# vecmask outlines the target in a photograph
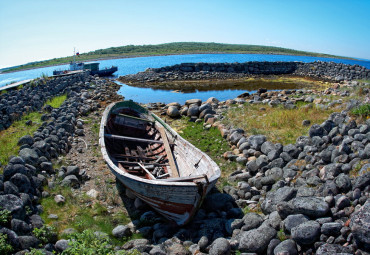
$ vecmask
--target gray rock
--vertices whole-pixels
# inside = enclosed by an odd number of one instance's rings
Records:
[[[191,100],[186,100],[185,104],[188,105],[196,104],[196,105],[200,106],[202,102],[202,100],[200,99],[189,99]]]
[[[311,244],[313,243],[319,238],[320,234],[320,225],[318,222],[314,221],[307,221],[291,229],[291,236],[293,240],[300,244]]]
[[[30,225],[25,222],[21,220],[16,219],[12,219],[11,222],[11,229],[20,235],[26,235],[30,233],[32,229],[31,229]]]
[[[187,116],[198,116],[199,114],[199,107],[194,105],[190,106],[187,112]]]
[[[0,195],[0,208],[6,209],[6,210],[10,211],[13,218],[14,219],[18,219],[23,220],[25,216],[24,204],[22,200],[18,197],[12,194],[8,194],[6,195]]]
[[[53,166],[51,162],[42,162],[40,165],[41,169],[47,172],[48,173],[54,173],[54,171]]]
[[[30,135],[26,135],[22,137],[18,140],[18,145],[21,146],[26,144],[28,145],[32,145],[34,142],[33,136],[32,138]]]
[[[350,202],[351,203],[349,198],[343,195],[342,195],[336,199],[336,203],[335,205],[338,210],[344,209],[346,207],[350,206]]]
[[[10,181],[6,181],[3,185],[4,194],[12,194],[18,196],[19,196],[19,190],[17,186],[11,182]]]
[[[167,254],[165,250],[163,245],[156,245],[150,250],[149,254],[152,255],[165,255]]]
[[[275,144],[271,143],[273,142],[267,141],[263,143],[261,147],[262,154],[263,152],[266,155],[268,155],[269,152],[275,150]]]
[[[266,137],[263,135],[253,135],[249,137],[248,136],[248,141],[252,149],[259,150],[261,149],[262,144],[266,141]]]
[[[275,247],[274,251],[274,255],[286,254],[291,255],[297,255],[298,253],[297,246],[295,242],[296,241],[290,240],[292,239],[288,239],[283,241]]]
[[[19,153],[19,156],[28,164],[36,166],[38,162],[39,158],[38,154],[37,153],[34,149],[27,148],[23,148]]]
[[[298,150],[296,146],[292,144],[289,144],[283,147],[283,152],[285,152],[289,154],[292,158],[297,158],[300,151]]]
[[[282,220],[277,211],[273,211],[275,212],[272,212],[269,216],[267,221],[266,222],[272,227],[277,230],[281,229],[280,228],[280,226],[282,222]]]
[[[33,236],[20,236],[18,237],[21,249],[25,250],[26,249],[35,248],[39,248],[40,243],[41,244],[40,240]]]
[[[356,178],[353,185],[353,189],[355,189],[357,188],[361,190],[365,189],[366,187],[370,185],[370,172],[368,172],[360,176],[356,177]]]
[[[55,244],[55,247],[58,252],[62,252],[68,248],[69,246],[69,241],[64,239],[62,239],[58,240]]]
[[[266,255],[274,255],[274,249],[282,242],[279,239],[275,238],[271,240],[268,246],[266,253]]]
[[[269,161],[268,157],[266,155],[263,155],[259,156],[256,160],[256,162],[257,168],[261,168],[268,165]]]
[[[233,132],[230,136],[229,141],[230,139],[231,144],[236,145],[239,141],[241,139],[244,137],[242,133],[238,132]]]
[[[266,177],[270,176],[272,178],[276,181],[280,180],[281,178],[282,180],[283,174],[283,170],[281,168],[277,167],[273,167],[273,168],[266,171],[265,173]]]
[[[243,231],[247,231],[249,230],[258,228],[263,222],[263,217],[256,213],[248,213],[243,217],[244,225],[243,227],[242,225],[242,229]]]
[[[179,243],[172,243],[171,245],[167,246],[167,254],[170,255],[190,255],[190,253],[184,246]]]
[[[336,185],[341,192],[347,192],[352,189],[350,188],[352,187],[350,178],[346,174],[342,173],[336,177],[334,181]]]
[[[7,242],[12,245],[12,247],[16,249],[20,249],[20,247],[19,236],[13,231],[5,227],[1,227],[3,228],[0,228],[0,232],[1,234],[5,234],[7,237]]]
[[[200,251],[205,251],[206,247],[207,247],[209,242],[207,237],[206,236],[202,236],[198,242],[198,244]]]
[[[310,217],[317,218],[325,216],[328,212],[329,211],[329,207],[327,203],[321,198],[317,197],[298,197],[296,198],[295,198],[290,201],[293,206],[294,210],[294,212],[298,214],[301,213]]]
[[[28,192],[31,187],[31,185],[30,181],[26,175],[19,173],[17,173],[11,177],[10,182],[11,182],[18,187],[19,192],[25,193],[29,193]]]
[[[328,236],[335,236],[335,237],[339,235],[340,233],[341,227],[342,229],[342,224],[337,222],[327,222],[329,223],[324,223],[321,227],[321,233]]]
[[[364,205],[356,212],[351,215],[350,222],[350,227],[353,234],[353,236],[357,244],[364,246],[365,249],[370,249],[370,200],[368,199]]]
[[[239,229],[243,226],[244,222],[244,220],[242,219],[230,219],[226,221],[225,225],[225,229],[228,235],[232,235],[232,234],[235,229]]]
[[[231,249],[230,244],[228,240],[224,238],[217,238],[211,245],[209,250],[209,254],[212,255],[227,255],[231,254]]]
[[[324,128],[317,124],[315,124],[311,126],[309,130],[309,135],[311,138],[315,136],[324,137],[322,136],[327,135],[327,132]]]
[[[261,207],[262,210],[265,215],[269,214],[277,210],[277,204],[278,204],[283,201],[288,201],[295,197],[297,190],[291,187],[286,186],[281,188],[280,188],[276,191],[271,191],[267,193],[266,199],[262,202]]]
[[[62,181],[61,184],[63,186],[70,186],[74,188],[78,188],[80,187],[80,183],[78,179],[75,175],[70,175],[66,176]]]
[[[112,235],[117,238],[120,238],[127,237],[131,235],[131,231],[129,227],[126,225],[119,225],[115,227],[112,231]]]
[[[276,231],[276,230],[268,226],[264,225],[262,225],[262,226],[256,229],[250,230],[242,233],[240,238],[239,245],[239,250],[242,252],[250,252],[263,253],[267,248],[271,240],[276,237],[277,232]]]
[[[353,253],[350,247],[346,247],[338,244],[331,244],[325,243],[318,248],[316,252],[316,255],[329,255],[333,254],[348,255],[353,254]]]
[[[30,222],[33,228],[39,228],[43,227],[44,223],[40,215],[36,214],[34,214],[30,216]]]
[[[289,234],[293,228],[299,226],[299,225],[308,221],[309,221],[309,218],[306,216],[302,214],[295,214],[291,215],[287,215],[289,216],[283,221],[284,223],[284,228]]]
[[[56,195],[54,198],[54,201],[58,204],[62,204],[66,201],[65,200],[64,196],[60,195]]]
[[[178,117],[180,116],[180,112],[178,108],[175,106],[169,106],[167,110],[167,115],[173,118]]]
[[[78,175],[80,170],[78,166],[72,165],[74,166],[69,166],[67,167],[66,176],[71,175],[76,175],[76,176]]]

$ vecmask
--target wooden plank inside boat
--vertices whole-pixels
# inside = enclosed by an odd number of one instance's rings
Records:
[[[158,128],[161,134],[162,140],[164,144],[171,170],[172,174],[172,177],[179,177],[179,174],[176,163],[173,156],[172,151],[170,147],[164,127],[159,125]]]

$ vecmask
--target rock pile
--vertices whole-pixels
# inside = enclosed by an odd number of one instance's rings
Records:
[[[370,70],[362,66],[356,65],[349,65],[340,63],[316,61],[311,63],[295,62],[256,62],[234,63],[184,63],[171,66],[167,66],[159,68],[150,68],[145,71],[130,75],[122,76],[119,79],[120,81],[134,84],[139,83],[156,83],[181,80],[190,80],[231,79],[261,75],[277,75],[286,74],[307,77],[311,77],[333,81],[338,81],[360,79],[370,79]]]
[[[57,183],[56,175],[62,179],[60,184],[75,187],[88,178],[87,173],[75,166],[63,167],[59,169],[54,169],[51,159],[55,159],[69,151],[73,142],[73,137],[83,135],[83,123],[77,118],[94,111],[100,107],[96,99],[109,99],[119,98],[116,94],[116,87],[103,80],[89,76],[79,76],[69,77],[68,81],[58,78],[47,83],[50,90],[55,91],[47,94],[51,95],[67,92],[69,98],[58,108],[54,109],[50,106],[46,107],[48,113],[43,116],[43,122],[39,129],[31,136],[27,135],[19,139],[20,150],[18,156],[13,156],[9,161],[0,177],[0,210],[4,213],[10,213],[10,219],[0,222],[0,233],[7,235],[7,242],[11,244],[15,251],[39,248],[41,241],[31,232],[36,228],[41,228],[44,224],[39,215],[42,211],[39,199],[50,195],[42,189],[46,185],[53,186]],[[39,85],[35,87],[28,87],[18,92],[21,97],[27,90],[34,98],[37,93],[42,93],[41,97],[46,99],[43,86]],[[56,250],[54,246],[55,241],[44,246],[50,251]],[[64,198],[60,196],[55,196],[56,203],[62,203]],[[43,103],[34,107],[39,110]],[[48,182],[49,176],[54,176],[52,180]],[[52,83],[57,89],[52,90]],[[44,101],[40,99],[37,103]]]
[[[52,79],[41,79],[33,81],[22,88],[18,90],[11,90],[6,93],[0,95],[0,131],[7,128],[12,124],[14,120],[18,120],[25,114],[31,112],[40,110],[47,100],[70,91],[78,90],[79,86],[81,89],[89,79],[89,75],[85,73],[70,76],[54,78]]]

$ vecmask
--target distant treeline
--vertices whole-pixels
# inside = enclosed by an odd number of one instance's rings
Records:
[[[177,42],[173,43],[169,43],[154,45],[130,45],[97,50],[80,54],[77,60],[80,61],[86,61],[96,59],[105,59],[110,58],[152,55],[181,54],[192,53],[246,53],[255,54],[259,53],[264,54],[277,54],[296,55],[322,57],[329,57],[344,58],[342,57],[325,54],[308,52],[278,47],[253,45],[235,44],[209,43],[193,42]],[[6,69],[5,72],[39,67],[69,63],[72,59],[72,56],[61,58],[56,58],[49,60],[37,62],[34,62]]]

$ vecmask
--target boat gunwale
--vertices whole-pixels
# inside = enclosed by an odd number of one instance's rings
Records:
[[[176,181],[174,182],[164,181],[160,179],[153,180],[142,178],[138,176],[128,173],[120,169],[117,165],[113,163],[106,149],[104,137],[105,130],[104,128],[107,122],[107,119],[110,114],[112,107],[120,103],[112,103],[106,107],[105,111],[103,112],[103,116],[101,122],[99,133],[99,143],[101,147],[101,151],[104,159],[112,171],[113,171],[120,175],[133,180],[144,183],[152,185],[175,186],[189,186],[194,187],[198,185],[198,183],[208,184],[206,180],[198,181],[197,183],[192,182]],[[149,112],[155,118],[159,125],[165,126],[166,132],[171,132],[171,135],[176,136],[176,141],[180,140],[190,145],[192,149],[202,154],[205,159],[208,160],[213,167],[213,174],[208,177],[208,182],[211,183],[215,181],[220,177],[221,173],[219,166],[205,153],[200,150],[189,142],[183,138],[174,130],[172,128],[162,121],[158,121],[159,117],[154,114],[155,113]],[[184,177],[190,177],[189,175]]]

